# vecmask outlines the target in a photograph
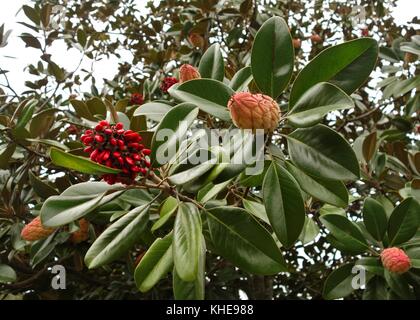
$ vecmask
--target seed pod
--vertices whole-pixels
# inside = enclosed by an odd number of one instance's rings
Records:
[[[242,93],[237,93],[232,96],[228,103],[228,108],[234,124],[241,129],[250,129],[254,130],[258,129],[262,129],[266,132],[272,132],[277,126],[280,119],[280,110],[278,104],[271,97],[261,94],[252,94],[248,92],[240,92]]]
[[[79,230],[76,231],[71,234],[71,236],[70,241],[75,244],[77,244],[87,240],[89,237],[89,222],[85,219],[80,219],[79,222]]]
[[[393,248],[388,248],[383,250],[381,254],[381,260],[384,268],[392,272],[400,274],[407,272],[411,268],[411,263],[410,259],[403,250],[396,247],[391,247]]]
[[[54,228],[49,228],[42,225],[40,217],[39,216],[35,218],[28,224],[22,229],[21,234],[22,239],[29,241],[34,241],[46,238],[47,237],[52,234],[55,230]]]
[[[180,83],[182,83],[190,80],[202,78],[198,70],[194,67],[188,64],[183,64],[180,68],[179,73],[179,77]]]

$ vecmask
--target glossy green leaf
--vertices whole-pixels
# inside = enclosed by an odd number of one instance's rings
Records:
[[[294,51],[292,43],[292,39],[286,22],[281,18],[276,16],[269,19],[263,24],[256,34],[251,54],[251,64],[253,77],[259,89],[264,93],[274,98],[278,97],[290,81],[294,64]]]
[[[7,283],[16,281],[17,276],[15,271],[14,270],[14,269],[9,266],[4,264],[0,264],[0,283]]]
[[[338,133],[324,125],[319,124],[313,127],[302,129],[298,129],[287,136],[289,152],[292,162],[302,170],[313,176],[336,180],[354,180],[359,178],[360,173],[358,160],[354,152],[346,140]]]
[[[302,243],[304,245],[311,242],[318,236],[319,232],[320,231],[318,226],[317,225],[311,218],[305,217],[305,221],[304,226],[300,235],[299,234],[299,239]]]
[[[160,209],[160,217],[153,225],[151,229],[152,233],[158,229],[164,225],[171,217],[178,207],[178,203],[177,199],[171,196],[169,196],[163,203]]]
[[[402,299],[409,300],[414,300],[415,298],[414,294],[413,294],[407,281],[404,277],[405,276],[401,275],[384,270],[384,273],[385,279],[387,283],[391,289],[396,295]]]
[[[205,192],[201,192],[201,189],[197,196],[197,200],[201,202],[201,203],[205,203],[213,199],[214,198],[228,186],[231,181],[232,180],[228,180],[226,181],[215,185],[211,183],[209,185],[209,189],[205,190]]]
[[[71,99],[70,102],[72,106],[75,110],[76,114],[80,117],[90,120],[95,121],[95,119],[89,109],[86,103],[82,101],[73,99]]]
[[[194,79],[181,84],[172,86],[169,90],[170,95],[176,99],[181,101],[195,104],[203,111],[224,121],[231,121],[227,105],[230,98],[234,92],[231,88],[219,81],[211,79]]]
[[[319,82],[329,82],[339,87],[349,95],[365,82],[374,67],[376,63],[378,52],[378,46],[376,40],[369,38],[360,38],[355,40],[350,41],[325,49],[313,59],[306,66],[298,75],[293,84],[289,104],[291,108],[296,104],[298,100],[306,91]]]
[[[16,144],[12,143],[10,143],[0,151],[0,169],[5,169],[9,168],[9,162],[14,153],[16,149]]]
[[[386,283],[383,277],[375,276],[373,278],[369,280],[363,293],[363,300],[387,300],[388,296],[387,287]]]
[[[101,99],[97,97],[94,97],[86,101],[86,104],[91,113],[91,114],[96,115],[104,116],[105,117],[107,113],[107,108],[105,104]]]
[[[406,94],[420,85],[420,76],[416,76],[403,80],[401,80],[397,81],[390,91],[389,90],[386,95],[384,92],[383,100],[388,98],[392,95],[395,99],[396,98],[400,97]]]
[[[14,129],[16,130],[23,129],[30,120],[31,120],[38,102],[39,101],[35,99],[31,99],[31,100],[27,102],[18,120]]]
[[[147,251],[136,268],[134,276],[137,288],[142,292],[148,291],[173,268],[172,240],[172,234],[169,234],[163,238],[157,238]]]
[[[283,246],[290,248],[298,238],[302,230],[305,220],[305,211],[300,189],[293,176],[284,169],[280,167],[273,161],[265,176],[263,184],[263,195],[266,212],[271,225],[277,237]]]
[[[59,195],[50,197],[43,203],[40,213],[42,222],[43,225],[47,227],[57,227],[79,219],[104,204],[109,202],[118,197],[125,191],[123,186],[121,184],[109,185],[104,182],[85,182],[71,186]]]
[[[358,259],[354,265],[359,266],[370,273],[381,276],[385,275],[384,274],[384,269],[381,262],[379,257],[363,257],[359,259]]]
[[[263,221],[268,224],[270,224],[266,211],[264,204],[259,203],[251,200],[244,199],[242,200],[244,208],[250,213]]]
[[[198,271],[199,258],[202,247],[201,243],[202,237],[202,227],[200,214],[198,209],[193,203],[180,203],[178,207],[178,211],[175,219],[173,241],[173,253],[175,268],[177,273],[183,281],[193,281],[196,279]]]
[[[189,127],[197,117],[199,109],[194,104],[184,103],[173,108],[167,113],[159,124],[152,139],[151,147],[152,151],[151,158],[154,167],[159,167],[168,162],[160,163],[163,161],[156,161],[167,152],[171,152],[171,149],[177,150],[176,145],[180,143],[180,139],[185,135]],[[165,136],[164,128],[172,131],[169,136]]]
[[[44,145],[51,147],[53,147],[66,151],[70,151],[70,148],[63,144],[58,141],[49,139],[44,139],[34,138],[36,139],[27,138],[26,140],[30,142],[38,143]]]
[[[200,177],[214,167],[214,162],[213,164],[210,160],[205,162],[185,171],[175,174],[168,179],[174,184],[177,185],[182,185],[190,182]]]
[[[203,55],[200,61],[198,69],[202,78],[208,78],[223,81],[224,77],[224,63],[222,54],[220,48],[220,46],[217,42],[209,47]]]
[[[41,19],[39,11],[38,11],[31,7],[27,5],[23,5],[22,8],[25,14],[31,21],[35,23],[35,25],[40,25]]]
[[[348,192],[343,182],[334,180],[325,179],[317,177],[313,177],[307,174],[289,162],[286,162],[287,169],[297,181],[302,189],[307,193],[316,198],[324,202],[328,203],[337,207],[347,207],[349,198],[348,196]]]
[[[48,258],[48,257],[58,244],[61,244],[68,240],[71,234],[67,233],[57,233],[59,234],[54,233],[45,239],[38,241],[31,246],[30,259],[30,265],[34,268],[43,261]]]
[[[341,215],[333,214],[326,214],[320,217],[320,219],[322,222],[335,238],[348,250],[354,253],[356,252],[363,253],[368,249],[368,245],[361,231],[357,225],[353,222],[349,220],[345,217]]]
[[[172,107],[169,105],[164,103],[158,102],[150,102],[142,105],[137,108],[134,112],[133,116],[145,116],[150,119],[157,122],[160,122],[166,114],[170,111]]]
[[[24,41],[26,46],[24,47],[31,47],[37,49],[42,49],[42,46],[40,42],[36,37],[31,34],[27,33],[22,33],[20,36],[23,42]]]
[[[145,204],[150,202],[153,198],[151,194],[147,190],[139,189],[126,189],[126,190],[121,196],[118,200],[122,201],[123,202],[132,206],[141,206]],[[124,207],[118,206],[122,208]]]
[[[219,254],[231,261],[237,266],[247,272],[265,275],[275,274],[283,271],[287,271],[287,267],[280,251],[270,233],[250,215],[244,210],[240,208],[230,207],[216,207],[206,212],[208,217],[207,221],[209,226],[212,243]]]
[[[244,171],[239,175],[240,184],[246,187],[254,187],[261,186],[266,173],[272,161],[266,160],[264,162],[264,168],[261,173],[257,174],[253,174],[249,175]],[[255,165],[259,165],[256,162]]]
[[[366,228],[375,240],[382,241],[383,238],[387,229],[388,224],[387,217],[385,210],[381,204],[377,201],[371,198],[366,198],[364,203],[363,210],[363,221]]]
[[[363,157],[366,162],[368,164],[378,150],[377,145],[377,134],[375,130],[374,132],[373,132],[369,134],[363,139],[362,150]]]
[[[203,300],[205,296],[205,265],[206,251],[205,242],[202,238],[201,245],[202,243],[202,248],[200,252],[198,263],[198,270],[196,279],[192,282],[188,282],[181,279],[177,272],[174,267],[173,274],[173,284],[174,298],[177,300]]]
[[[37,177],[30,171],[29,174],[29,179],[31,186],[34,190],[37,195],[45,199],[51,196],[57,195],[58,193],[53,187],[46,182],[43,181]]]
[[[319,211],[320,215],[331,214],[338,214],[344,216],[346,216],[346,213],[344,209],[339,207],[334,206],[329,204],[324,204]]]
[[[119,173],[121,170],[108,167],[92,161],[87,158],[74,155],[61,150],[54,147],[50,148],[50,156],[52,161],[55,165],[69,169],[75,170],[79,172],[96,175],[100,175],[112,173]]]
[[[321,82],[308,89],[299,99],[296,103],[290,110],[287,117],[291,124],[297,127],[308,127],[321,121],[324,116],[328,113],[335,110],[349,109],[354,107],[354,102],[346,93],[336,86],[330,83],[325,82]]]
[[[323,297],[330,300],[335,299],[342,298],[347,296],[353,292],[352,281],[354,275],[352,272],[353,264],[347,264],[340,267],[332,272],[327,278],[324,284],[323,293]]]
[[[389,219],[388,226],[388,237],[390,242],[390,246],[398,245],[403,243],[411,239],[415,235],[420,223],[420,205],[414,198],[410,197],[400,203],[393,211]]]
[[[91,246],[85,256],[84,260],[89,269],[96,268],[107,264],[113,261],[129,251],[140,239],[141,234],[143,233],[147,226],[149,216],[148,213],[149,205],[144,205],[135,208],[130,211],[121,218],[108,227],[95,241]]]
[[[29,130],[31,134],[32,137],[40,137],[45,136],[46,133],[50,130],[52,125],[53,125],[55,118],[55,113],[59,110],[55,109],[48,109],[40,112],[34,115],[31,120]]]
[[[245,91],[249,84],[252,80],[252,70],[250,66],[247,66],[237,71],[231,80],[229,85],[233,90],[238,92],[243,91]]]

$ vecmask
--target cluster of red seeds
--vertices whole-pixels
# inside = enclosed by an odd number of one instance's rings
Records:
[[[178,79],[174,77],[167,77],[165,78],[164,78],[161,84],[160,89],[163,91],[161,92],[167,93],[170,87],[171,87],[175,84],[178,83]]]
[[[132,184],[139,173],[145,175],[150,167],[150,162],[146,156],[150,155],[151,150],[146,148],[140,143],[142,139],[139,134],[131,130],[124,130],[122,122],[115,125],[111,125],[106,121],[100,121],[98,125],[92,130],[86,130],[80,139],[87,147],[83,150],[90,154],[90,159],[96,162],[112,168],[120,169],[122,171],[117,174],[106,174],[101,177],[110,184],[118,182],[126,184]]]
[[[142,105],[144,102],[144,98],[142,94],[138,93],[132,93],[130,99],[130,104],[133,105]]]

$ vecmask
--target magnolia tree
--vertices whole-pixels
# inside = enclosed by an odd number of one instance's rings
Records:
[[[413,28],[394,24],[382,2],[313,5],[312,11],[304,7],[306,2],[216,1],[169,1],[147,5],[148,14],[140,12],[131,1],[108,3],[100,1],[69,1],[65,7],[58,1],[35,1],[34,6],[23,6],[28,32],[20,36],[27,46],[40,53],[40,59],[26,69],[37,79],[25,83],[29,89],[19,95],[8,82],[7,70],[1,68],[5,81],[0,116],[1,215],[0,288],[6,298],[118,298],[211,299],[248,297],[253,299],[298,298],[414,299],[420,297],[420,158],[418,128],[419,93],[418,60],[420,41]],[[79,69],[84,58],[94,62],[107,57],[121,57],[121,50],[132,52],[133,60],[122,62],[114,79],[105,79],[102,91],[97,87],[94,70]],[[82,52],[81,64],[73,71],[63,70],[48,50],[58,40]],[[53,270],[58,266],[63,274],[52,282]],[[2,43],[6,46],[8,33],[2,26]],[[91,84],[91,92],[86,92],[86,82]]]

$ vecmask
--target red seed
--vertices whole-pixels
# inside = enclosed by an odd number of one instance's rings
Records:
[[[102,159],[103,160],[105,161],[109,159],[110,155],[110,151],[108,150],[107,150],[103,152]]]
[[[117,158],[117,161],[122,165],[124,162],[124,160],[121,156]]]
[[[123,124],[120,122],[116,124],[115,127],[118,131],[119,130],[123,129]]]
[[[131,130],[126,130],[124,133],[125,136],[130,134],[134,132]]]
[[[113,151],[113,156],[116,157],[120,157],[121,153],[117,151],[115,151],[114,153]]]
[[[147,160],[145,160],[144,163],[145,166],[149,168],[151,165],[151,163]]]
[[[96,149],[91,153],[90,158],[91,160],[96,161],[97,157],[99,152],[98,149]]]
[[[118,131],[117,129],[117,134],[121,135],[122,133],[123,135],[125,130],[123,129],[119,129]]]
[[[130,142],[132,143],[128,143],[128,146],[133,148],[138,149],[140,145],[136,142]]]
[[[125,138],[128,140],[137,142],[138,141],[139,141],[140,136],[136,133],[131,133],[126,135],[125,134]]]
[[[144,155],[150,155],[151,154],[151,150],[149,149],[143,149],[142,151]]]
[[[129,157],[125,157],[125,161],[130,165],[134,165],[134,160]]]
[[[103,136],[99,135],[95,135],[95,140],[100,143],[104,142],[104,140]]]
[[[112,160],[110,159],[108,159],[105,164],[107,165],[105,166],[112,167]]]
[[[84,151],[84,152],[88,153],[92,152],[93,149],[92,146],[89,146],[85,148]]]
[[[140,170],[141,169],[137,166],[132,166],[131,169],[132,172],[139,172]]]
[[[93,140],[94,138],[90,136],[88,137],[86,137],[83,141],[83,142],[85,145],[89,145]]]
[[[132,158],[137,161],[141,160],[141,156],[138,154],[134,154],[133,153]]]
[[[117,144],[117,140],[114,138],[110,138],[110,144],[114,146],[118,145]]]
[[[101,125],[99,124],[95,126],[95,130],[98,131],[103,131],[104,127]]]
[[[148,171],[144,168],[140,168],[140,171],[144,176],[147,172]]]
[[[99,122],[99,126],[100,125],[104,127],[108,127],[109,126],[109,122],[105,120],[103,120]]]
[[[108,128],[109,129],[106,129],[104,130],[105,134],[110,135],[114,132],[112,130]]]

